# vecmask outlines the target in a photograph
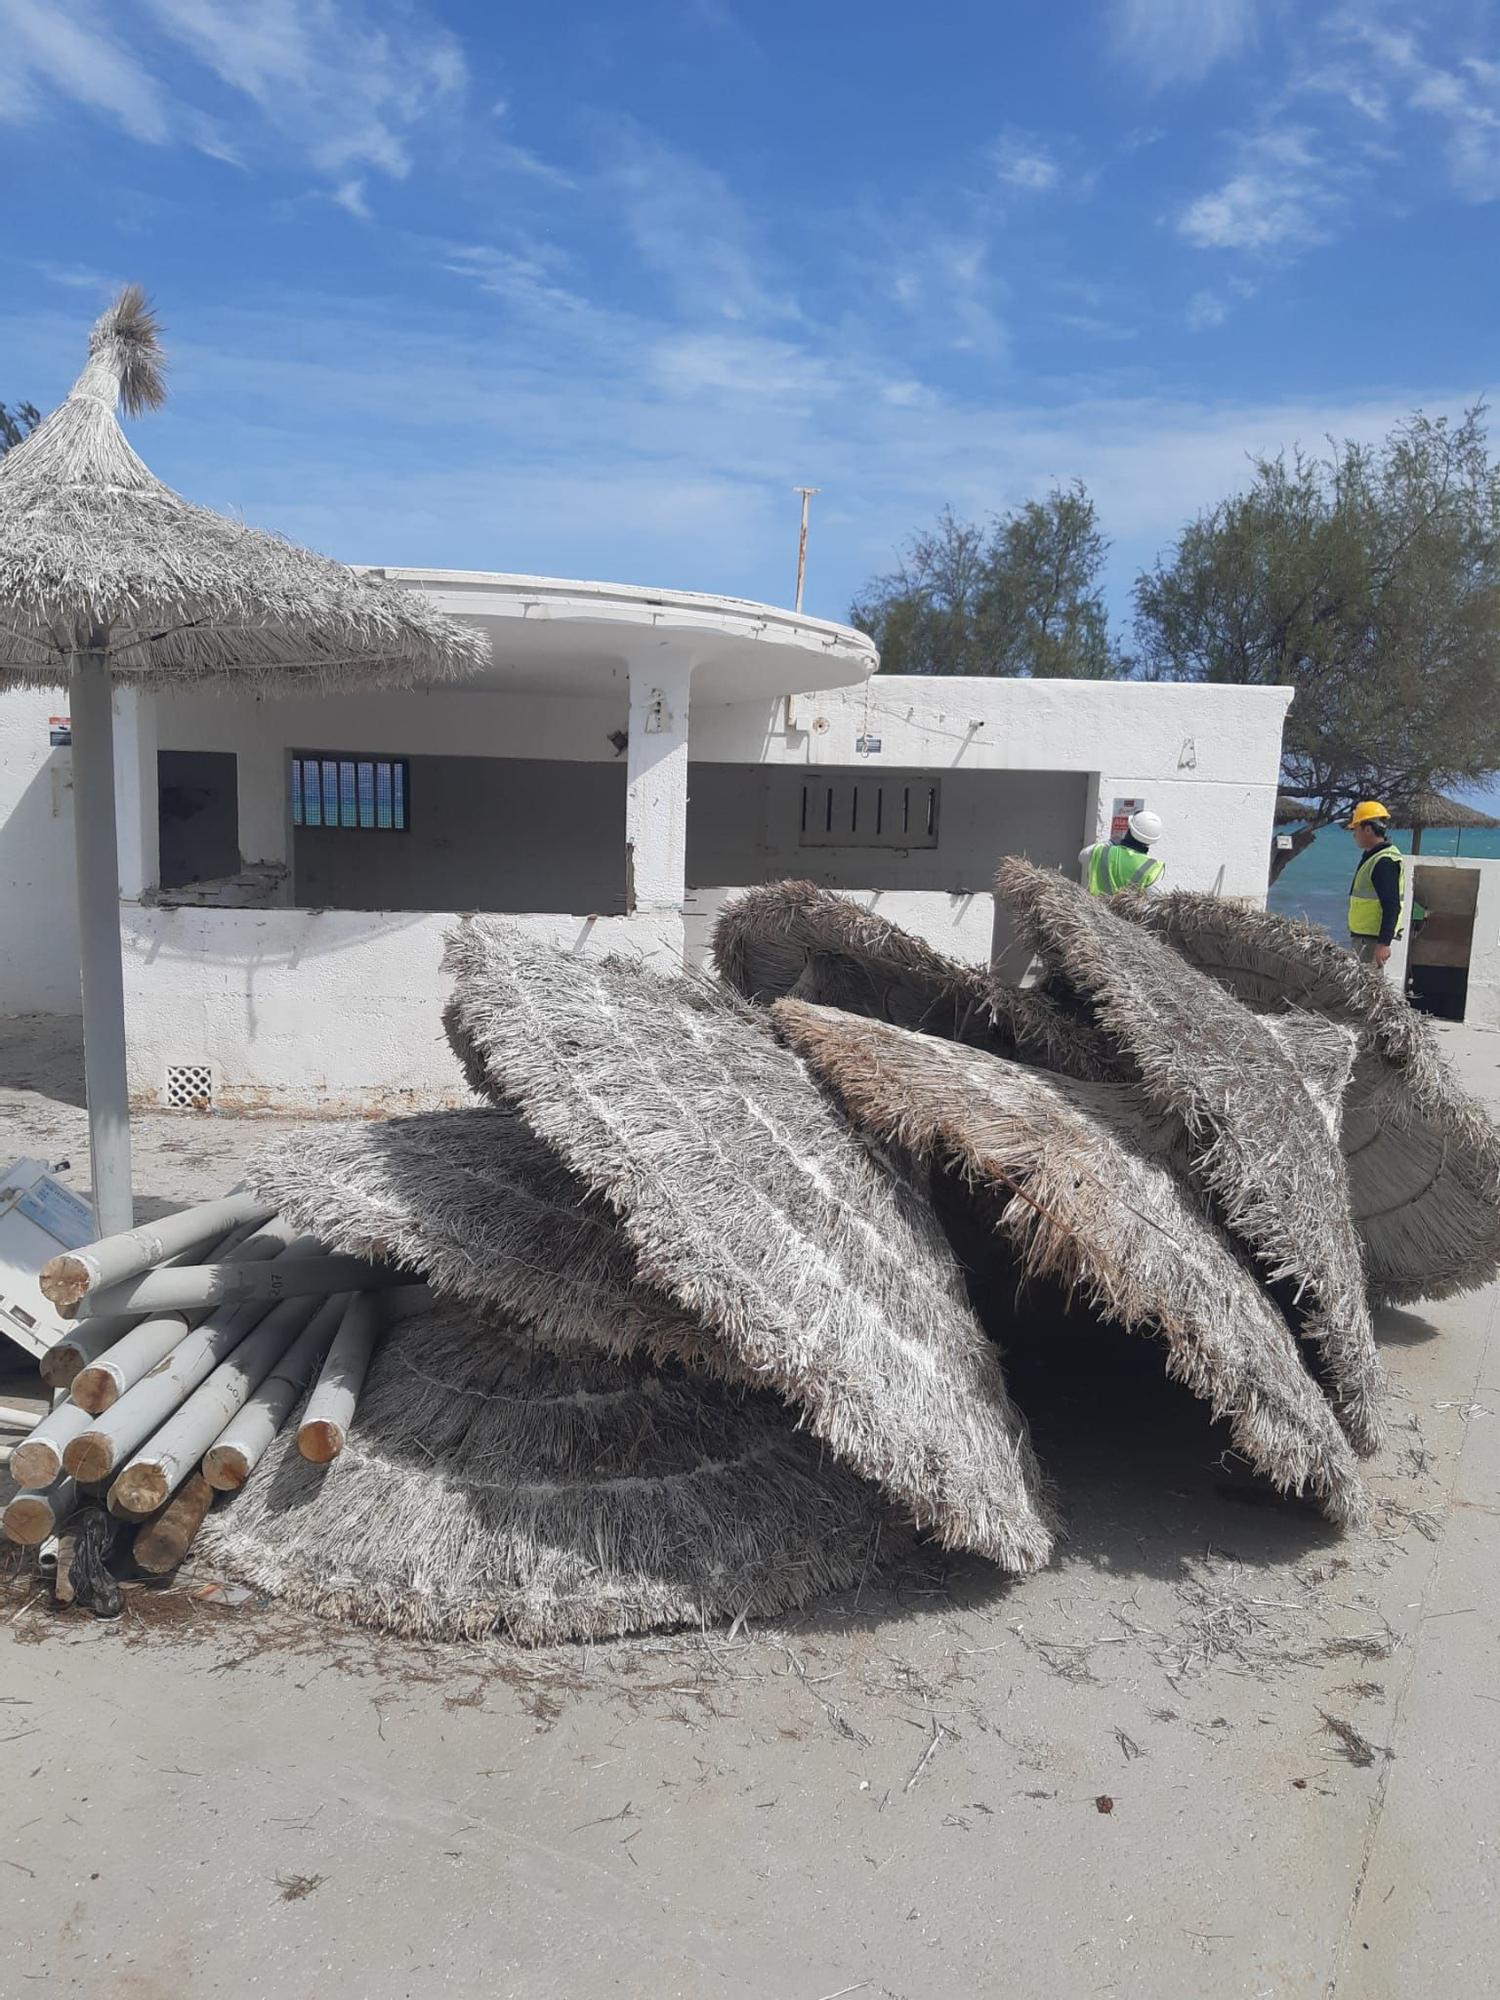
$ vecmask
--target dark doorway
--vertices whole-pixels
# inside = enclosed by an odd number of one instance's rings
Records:
[[[158,790],[161,887],[172,888],[238,874],[241,864],[238,835],[237,758],[233,753],[189,751],[158,752]]]

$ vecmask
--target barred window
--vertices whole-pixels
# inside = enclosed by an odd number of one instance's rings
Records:
[[[341,754],[293,757],[291,761],[291,818],[295,827],[403,832],[410,829],[410,794],[409,763],[407,759],[372,758]]]
[[[799,846],[875,847],[904,849],[937,847],[938,839],[939,784],[936,780],[899,778],[884,774],[880,778],[839,776],[806,780],[802,788]]]

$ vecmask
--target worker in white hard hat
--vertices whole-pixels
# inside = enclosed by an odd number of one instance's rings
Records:
[[[1142,809],[1130,814],[1123,833],[1115,840],[1097,843],[1081,851],[1079,860],[1082,882],[1091,895],[1107,896],[1129,889],[1155,893],[1164,873],[1164,865],[1151,851],[1163,834],[1162,821],[1156,813]]]

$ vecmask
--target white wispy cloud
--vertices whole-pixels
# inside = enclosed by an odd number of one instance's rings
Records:
[[[730,320],[798,317],[795,299],[766,278],[771,261],[758,228],[721,174],[663,143],[633,121],[617,120],[611,128],[606,182],[644,268],[664,282],[682,310],[706,312]]]
[[[363,167],[400,178],[410,170],[410,132],[463,93],[466,62],[457,38],[433,21],[393,7],[374,16],[355,0],[227,0],[144,0],[145,10],[163,32],[254,105],[269,126],[295,140],[315,166],[333,175]]]
[[[117,0],[107,9],[91,0],[0,0],[0,117],[38,119],[63,105],[79,106],[108,119],[132,138],[152,145],[188,145],[234,165],[287,147],[345,191],[370,171],[403,177],[410,169],[413,134],[461,100],[466,78],[462,49],[455,36],[401,0],[138,0]]]
[[[331,198],[333,202],[358,219],[367,221],[371,219],[371,211],[366,196],[365,181],[361,178],[352,178],[342,183],[334,189]]]
[[[1350,11],[1337,15],[1331,27],[1347,50],[1343,72],[1350,82],[1345,94],[1354,102],[1357,92],[1387,104],[1393,97],[1409,112],[1437,121],[1444,134],[1443,153],[1453,189],[1465,200],[1484,202],[1500,199],[1500,65],[1489,52],[1496,41],[1493,15],[1489,15],[1489,35],[1479,49],[1456,37],[1439,53],[1433,51],[1436,33],[1426,22],[1394,28]],[[1349,51],[1364,56],[1363,70],[1349,60]]]
[[[581,296],[556,281],[562,259],[555,250],[528,242],[522,248],[506,248],[491,244],[447,244],[438,246],[439,268],[474,282],[482,292],[505,301],[511,307],[536,315],[580,317],[594,311]]]
[[[1186,320],[1189,330],[1196,333],[1216,328],[1224,324],[1229,316],[1229,304],[1220,294],[1210,290],[1199,290],[1189,301],[1186,316]]]
[[[1243,52],[1256,38],[1258,10],[1256,0],[1111,0],[1114,48],[1155,87],[1197,82],[1219,63]]]
[[[1047,192],[1059,187],[1063,172],[1051,150],[1037,138],[1014,131],[996,140],[990,150],[990,158],[996,178],[1007,187],[1030,192]]]
[[[113,119],[132,138],[155,145],[165,144],[172,132],[171,103],[159,84],[113,32],[109,15],[82,0],[0,0],[0,116],[18,120],[40,117],[51,101],[61,98]]]
[[[112,289],[115,282],[99,271],[91,267],[74,263],[67,264],[48,260],[35,260],[31,267],[50,283],[64,288],[102,295]]]
[[[1349,167],[1336,165],[1318,151],[1314,135],[1304,128],[1286,128],[1257,133],[1239,142],[1236,171],[1216,188],[1197,197],[1181,212],[1176,226],[1183,237],[1198,248],[1263,252],[1303,249],[1327,240],[1345,205]]]

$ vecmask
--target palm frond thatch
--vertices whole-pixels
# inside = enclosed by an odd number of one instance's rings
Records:
[[[1465,1092],[1445,1059],[1429,1021],[1406,1004],[1392,983],[1310,924],[1204,895],[1178,891],[1155,900],[1127,899],[1119,912],[1164,938],[1191,963],[1270,1020],[1291,1007],[1323,1016],[1354,1031],[1358,1039],[1352,1077],[1345,1098],[1341,1140],[1371,1296],[1375,1303],[1402,1303],[1480,1288],[1500,1271],[1500,1133],[1481,1106]]]
[[[1177,1171],[1182,1129],[1130,1086],[1069,1080],[975,1050],[787,999],[772,1008],[778,1030],[831,1086],[862,1130],[933,1166],[957,1170],[1030,1277],[1054,1278],[1125,1329],[1159,1336],[1168,1372],[1229,1422],[1235,1449],[1279,1488],[1314,1495],[1332,1520],[1361,1520],[1367,1508],[1356,1461],[1322,1394],[1303,1367],[1287,1322]]]
[[[1500,820],[1467,803],[1432,789],[1422,789],[1392,807],[1393,824],[1416,831],[1439,830],[1492,830],[1500,826]]]
[[[375,1357],[343,1454],[326,1469],[302,1460],[289,1422],[235,1500],[210,1515],[199,1537],[203,1555],[299,1608],[410,1637],[456,1640],[503,1634],[526,1645],[588,1639],[778,1612],[848,1585],[909,1543],[873,1488],[820,1454],[771,1397],[731,1393],[603,1358],[549,1355],[457,1308],[407,1321],[389,1331]]]
[[[704,1325],[722,1350],[724,1370],[765,1384],[804,1412],[808,1425],[838,1458],[880,1485],[947,1546],[969,1547],[1016,1571],[1044,1565],[1053,1535],[1028,1436],[1006,1393],[997,1357],[969,1309],[959,1272],[925,1196],[874,1160],[766,1022],[716,988],[662,979],[637,963],[577,959],[535,942],[514,925],[473,920],[450,941],[457,1018],[499,1101],[511,1102],[589,1188],[609,1200],[636,1252],[640,1275]]]
[[[635,1254],[607,1203],[588,1192],[552,1149],[509,1110],[481,1107],[337,1127],[295,1136],[251,1162],[248,1179],[297,1229],[338,1250],[419,1271],[444,1299],[461,1301],[523,1324],[546,1346],[563,1353],[595,1352],[683,1361],[703,1374],[725,1374],[726,1355],[698,1321],[638,1277]]]
[[[1338,1144],[1279,1040],[1254,1013],[1188,963],[1170,945],[1112,907],[1116,899],[1092,898],[1061,876],[1010,858],[998,870],[997,891],[1013,908],[1033,948],[1093,1004],[1101,1025],[1132,1059],[1150,1101],[1181,1119],[1192,1143],[1192,1167],[1231,1232],[1261,1258],[1271,1282],[1290,1281],[1304,1305],[1304,1334],[1317,1345],[1336,1412],[1357,1449],[1373,1452],[1380,1440],[1381,1373],[1374,1345],[1359,1245],[1350,1216],[1349,1182]]]
[[[488,645],[478,629],[449,619],[422,597],[187,502],[154,477],[126,440],[116,416],[117,402],[131,414],[160,405],[165,393],[157,324],[138,286],[129,286],[92,329],[88,362],[64,403],[0,459],[0,686],[66,684],[72,651],[103,654],[114,677],[145,687],[228,676],[249,688],[402,685],[467,675],[488,659]]]
[[[724,907],[716,924],[712,950],[719,975],[744,998],[763,1005],[788,995],[1027,1060],[1064,1074],[1088,1077],[1118,1074],[1119,1066],[1108,1044],[1083,1017],[1070,1013],[1045,993],[1006,985],[983,968],[950,959],[891,921],[863,909],[850,898],[806,882],[786,881],[746,891]]]

